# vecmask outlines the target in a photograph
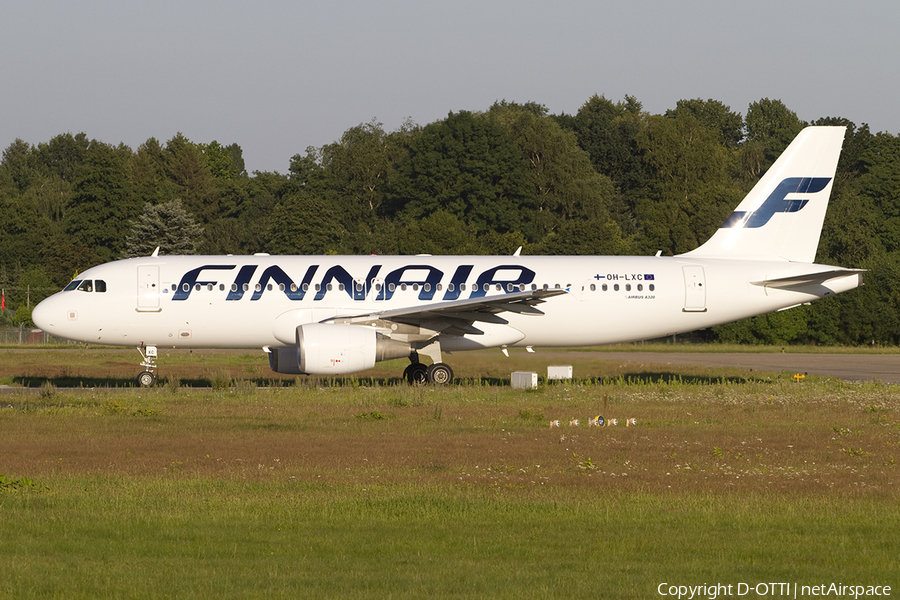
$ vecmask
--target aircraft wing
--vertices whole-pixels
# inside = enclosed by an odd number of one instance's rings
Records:
[[[328,320],[337,323],[379,322],[404,324],[451,335],[482,334],[481,330],[474,326],[475,321],[497,324],[508,324],[507,320],[499,315],[504,312],[532,315],[541,315],[545,313],[535,307],[551,297],[569,293],[564,289],[552,289],[514,292],[476,298],[448,301],[416,306],[392,309],[363,314],[340,316]]]

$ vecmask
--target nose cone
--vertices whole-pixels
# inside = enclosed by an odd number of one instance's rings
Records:
[[[61,310],[59,310],[59,305],[57,297],[55,295],[40,302],[32,311],[32,321],[41,329],[49,333],[53,333],[65,316]]]

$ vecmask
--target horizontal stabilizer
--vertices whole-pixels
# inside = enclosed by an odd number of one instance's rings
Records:
[[[811,273],[751,282],[752,285],[763,286],[774,288],[785,289],[811,285],[819,285],[831,280],[854,275],[860,276],[860,286],[862,274],[866,270],[862,269],[833,269],[831,270]]]

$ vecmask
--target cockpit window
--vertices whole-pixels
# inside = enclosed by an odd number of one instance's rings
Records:
[[[74,280],[65,287],[63,291],[69,291],[76,290],[86,292],[92,292],[105,293],[107,290],[107,286],[105,280]]]

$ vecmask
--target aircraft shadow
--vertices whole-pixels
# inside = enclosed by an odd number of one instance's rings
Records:
[[[299,376],[293,379],[283,378],[246,378],[236,377],[223,380],[219,377],[180,379],[169,379],[162,376],[155,387],[180,387],[198,389],[227,389],[288,387],[391,387],[408,385],[403,377],[360,377],[349,375],[340,377]],[[539,376],[539,385],[679,385],[700,385],[739,384],[771,381],[772,377],[732,375],[728,376],[695,375],[673,372],[634,372],[611,376],[593,376],[563,380],[549,380],[543,376]],[[106,388],[115,389],[139,387],[134,378],[114,377],[76,377],[67,375],[58,377],[21,376],[12,378],[14,383],[25,388],[39,388],[48,384],[64,389],[81,388]],[[511,383],[509,378],[499,377],[477,377],[473,378],[457,378],[454,385],[477,387],[508,387]]]

